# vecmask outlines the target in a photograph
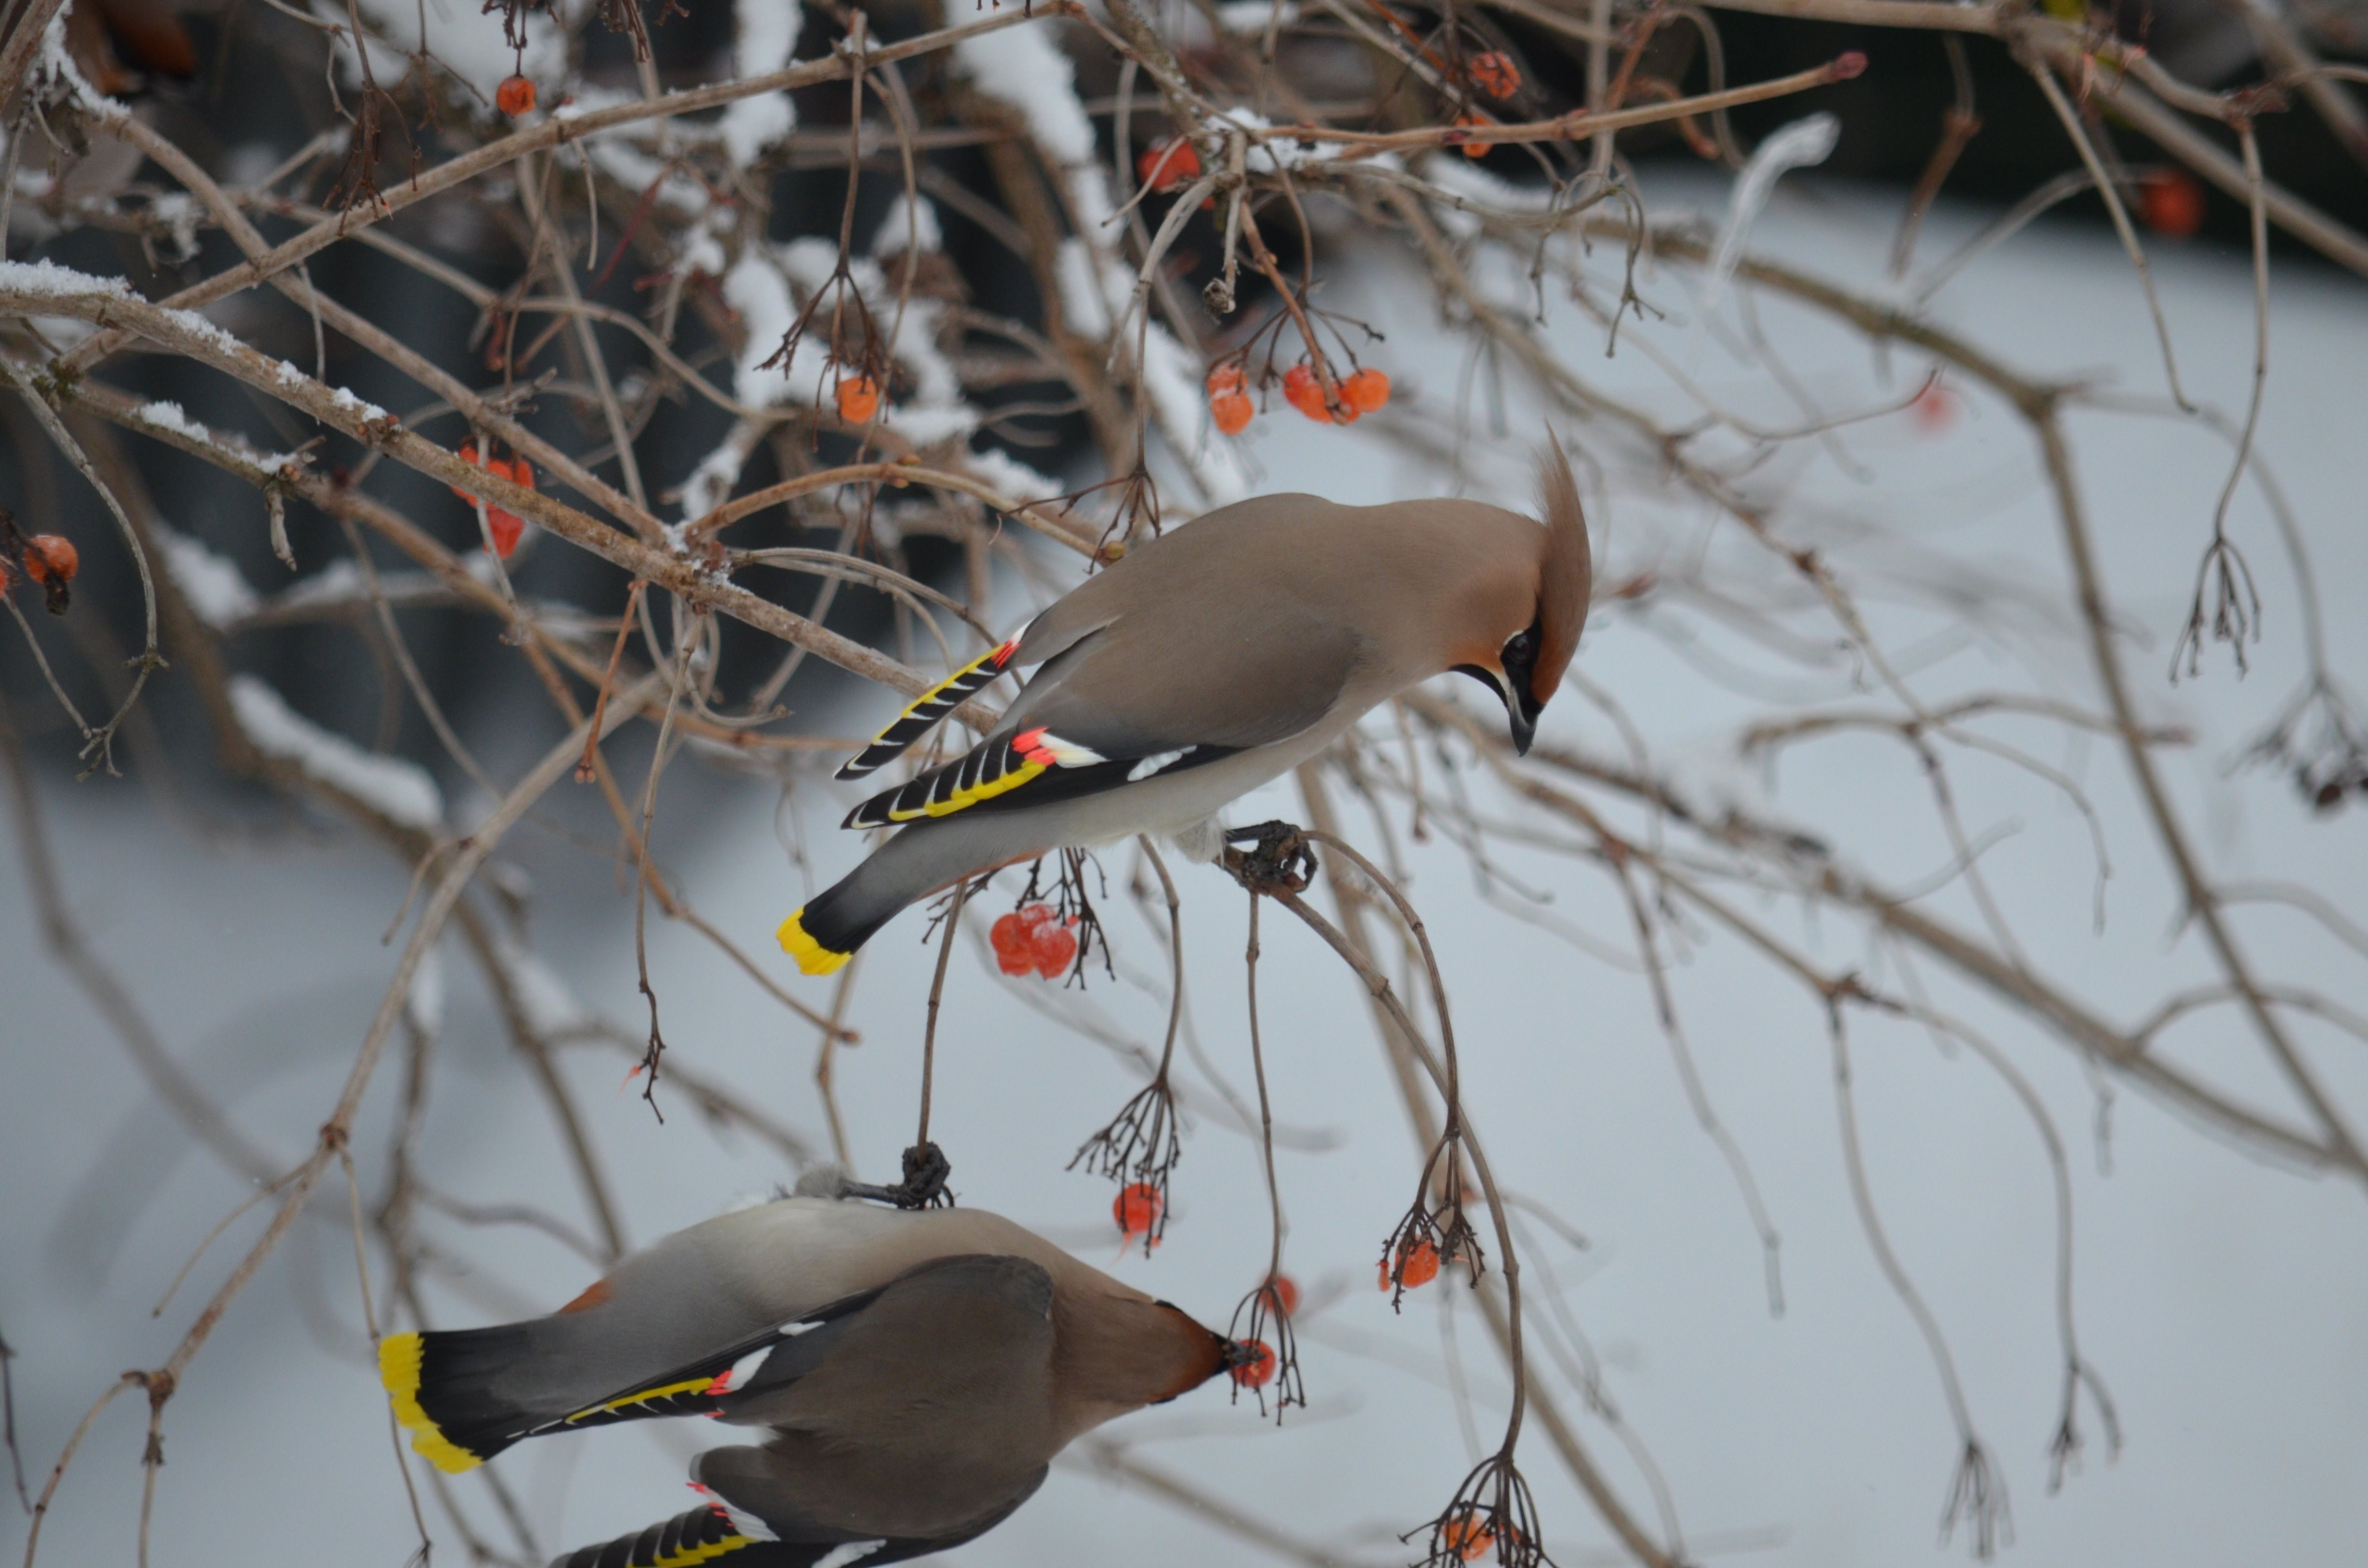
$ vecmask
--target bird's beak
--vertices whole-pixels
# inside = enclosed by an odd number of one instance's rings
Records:
[[[1507,704],[1510,736],[1518,755],[1525,756],[1531,748],[1535,734],[1535,724],[1533,720],[1524,715],[1520,702],[1508,695]]]
[[[1475,664],[1455,665],[1452,673],[1464,674],[1485,685],[1499,697],[1507,710],[1510,737],[1518,754],[1526,756],[1534,737],[1536,710],[1526,696],[1515,689],[1512,677],[1503,670]]]

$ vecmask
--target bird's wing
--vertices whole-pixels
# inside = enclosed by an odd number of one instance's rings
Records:
[[[655,1377],[641,1381],[554,1418],[544,1418],[491,1436],[501,1447],[527,1437],[643,1418],[697,1415],[730,1416],[751,1401],[775,1392],[809,1372],[825,1359],[860,1313],[879,1299],[889,1286],[853,1294]]]
[[[848,828],[878,827],[973,810],[1039,805],[1090,795],[1287,739],[1309,728],[1333,709],[1349,682],[1360,648],[1356,634],[1293,602],[1212,608],[1196,625],[1178,625],[1173,616],[1132,613],[1082,638],[1042,666],[992,734],[960,757],[862,802],[844,821]]]
[[[554,1558],[549,1568],[689,1568],[695,1564],[720,1562],[723,1568],[867,1568],[948,1551],[979,1536],[1009,1516],[1040,1486],[1048,1467],[1042,1467],[1006,1504],[955,1530],[929,1536],[871,1537],[815,1523],[782,1521],[780,1528],[729,1500],[719,1488],[701,1486],[715,1501],[638,1533]],[[757,1449],[709,1450],[715,1455],[761,1454]]]

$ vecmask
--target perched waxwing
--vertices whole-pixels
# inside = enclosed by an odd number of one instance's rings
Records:
[[[795,1196],[726,1214],[671,1235],[623,1262],[553,1315],[491,1328],[389,1335],[379,1346],[382,1380],[416,1450],[446,1471],[467,1471],[524,1437],[645,1417],[696,1415],[773,1429],[764,1445],[712,1449],[692,1461],[692,1478],[710,1504],[642,1532],[559,1559],[553,1568],[658,1568],[723,1560],[726,1568],[868,1567],[951,1548],[998,1524],[1038,1489],[1052,1458],[1080,1433],[1141,1406],[1175,1398],[1244,1359],[1245,1351],[1175,1308],[1117,1281],[1010,1221],[973,1208],[905,1210],[858,1200],[836,1166],[810,1171]]]
[[[1475,676],[1503,700],[1515,746],[1524,751],[1577,645],[1592,585],[1588,540],[1576,484],[1561,449],[1550,446],[1542,461],[1543,523],[1482,502],[1444,498],[1351,508],[1303,494],[1262,496],[1217,510],[1137,548],[1035,617],[1017,634],[920,698],[837,776],[857,778],[892,762],[961,703],[1008,670],[1036,669],[991,733],[964,755],[858,805],[842,825],[859,830],[907,824],[852,872],[783,921],[778,938],[807,974],[831,973],[898,911],[962,879],[1050,852],[1152,833],[1168,835],[1207,858],[1219,845],[1212,818],[1225,804],[1326,749],[1372,707],[1432,676],[1454,671]]]

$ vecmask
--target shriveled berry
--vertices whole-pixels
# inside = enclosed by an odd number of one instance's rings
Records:
[[[1357,370],[1340,384],[1343,399],[1352,410],[1360,414],[1376,413],[1386,405],[1391,394],[1391,382],[1387,374],[1376,369],[1367,368]]]
[[[1272,1380],[1277,1370],[1277,1358],[1272,1348],[1263,1341],[1252,1341],[1247,1347],[1250,1353],[1247,1360],[1230,1369],[1233,1380],[1240,1387],[1254,1389],[1261,1388]]]
[[[1138,176],[1150,185],[1154,191],[1165,193],[1198,178],[1201,171],[1196,150],[1189,140],[1172,137],[1160,139],[1138,156]]]
[[[71,582],[78,571],[79,558],[77,548],[63,535],[39,533],[27,540],[24,555],[25,568],[33,581],[46,584],[53,580],[61,584]]]
[[[1501,51],[1490,51],[1474,56],[1466,63],[1467,75],[1474,85],[1492,97],[1500,101],[1509,98],[1520,85],[1520,74],[1510,58]]]
[[[1443,1545],[1463,1561],[1472,1561],[1486,1553],[1494,1542],[1494,1532],[1486,1523],[1475,1515],[1466,1514],[1448,1520],[1441,1533]]]
[[[1406,1289],[1417,1289],[1436,1278],[1440,1271],[1440,1258],[1434,1244],[1426,1239],[1418,1239],[1408,1244],[1401,1247],[1398,1256],[1397,1280]]]
[[[1253,421],[1256,410],[1252,400],[1244,392],[1235,391],[1215,394],[1211,399],[1211,410],[1212,418],[1219,430],[1228,436],[1238,435]]]
[[[1124,1235],[1132,1237],[1149,1232],[1157,1224],[1165,1204],[1157,1188],[1147,1183],[1133,1183],[1123,1187],[1113,1201],[1112,1211],[1114,1220]]]
[[[877,383],[869,375],[841,377],[837,385],[836,397],[837,410],[841,417],[850,423],[861,424],[870,422],[878,413],[880,398]]]
[[[1220,363],[1211,369],[1206,379],[1206,389],[1212,398],[1230,392],[1238,392],[1244,390],[1244,373],[1242,366],[1236,362]]]
[[[506,115],[515,118],[531,111],[536,103],[536,90],[532,82],[521,74],[513,74],[503,81],[497,87],[495,97],[496,107]]]
[[[1492,143],[1471,140],[1466,137],[1458,141],[1462,151],[1469,158],[1477,159],[1486,157],[1492,149]],[[1489,123],[1477,115],[1464,114],[1457,116],[1454,124],[1467,131]]]

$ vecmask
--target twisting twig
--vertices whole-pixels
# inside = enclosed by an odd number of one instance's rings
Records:
[[[1235,1401],[1246,1386],[1253,1391],[1262,1415],[1266,1413],[1269,1384],[1272,1384],[1275,1419],[1280,1423],[1288,1406],[1307,1404],[1297,1353],[1292,1310],[1281,1288],[1281,1260],[1285,1224],[1274,1162],[1272,1118],[1257,1006],[1257,971],[1259,956],[1258,891],[1249,891],[1246,969],[1247,1007],[1252,1061],[1258,1095],[1261,1157],[1269,1206],[1271,1244],[1266,1275],[1235,1306],[1227,1333],[1228,1339],[1247,1346],[1249,1363],[1233,1369]]]

